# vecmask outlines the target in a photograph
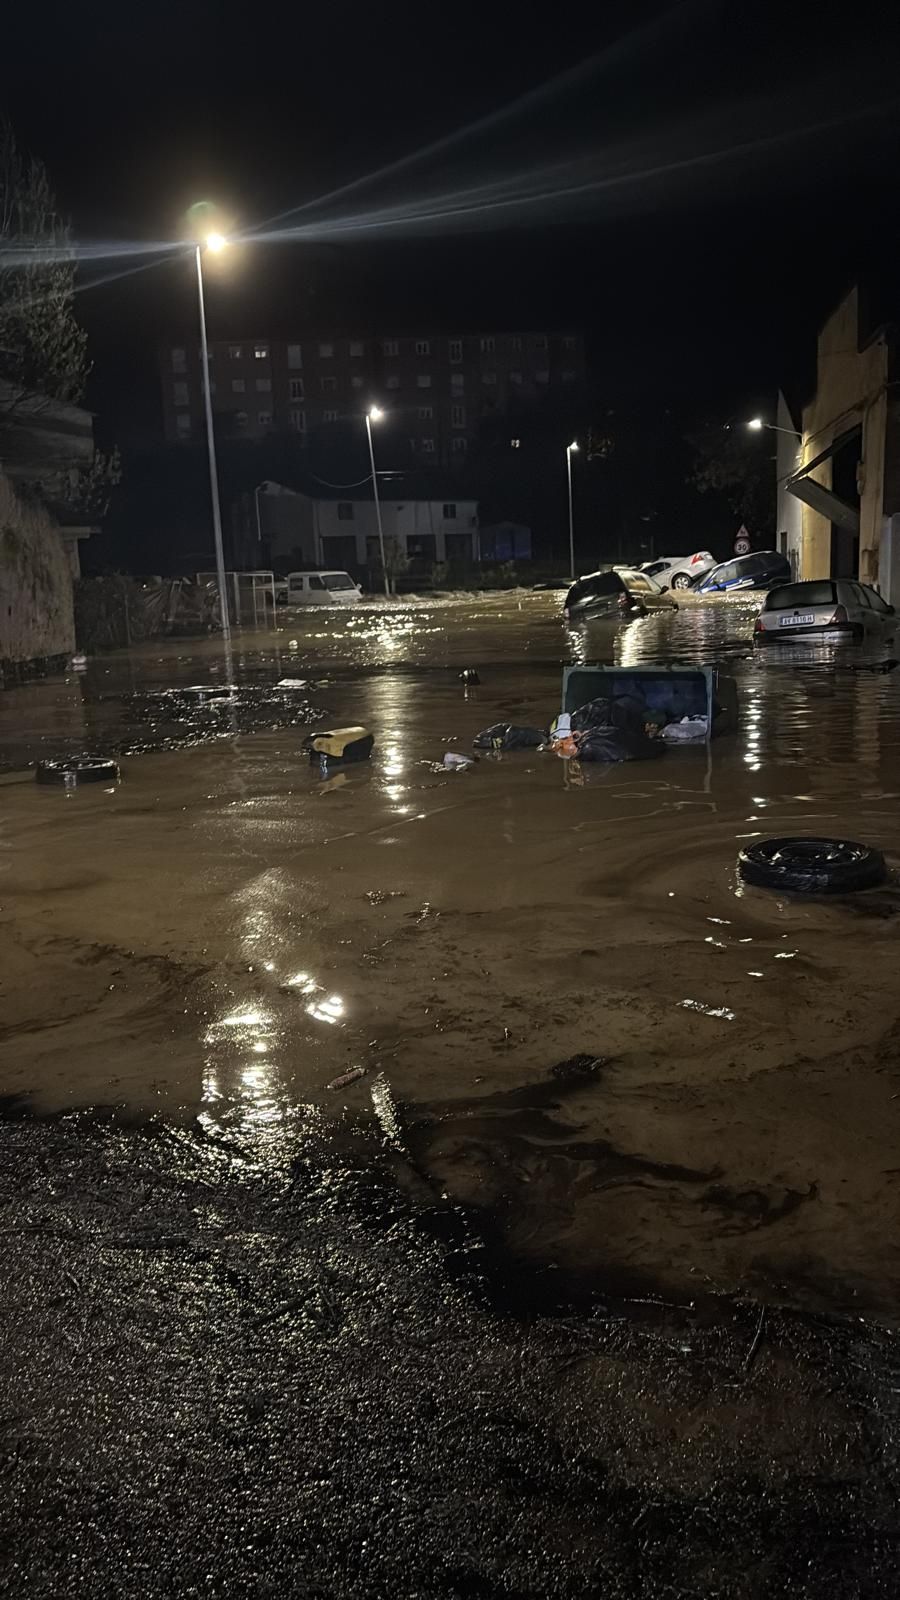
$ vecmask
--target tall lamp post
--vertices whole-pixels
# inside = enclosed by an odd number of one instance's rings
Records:
[[[391,591],[386,563],[385,545],[374,453],[371,422],[380,420],[384,413],[378,406],[372,406],[366,413],[365,417],[372,478],[375,512],[384,580],[385,594],[389,599]]]
[[[224,643],[229,650],[231,642],[231,632],[226,584],[224,553],[211,398],[202,260],[203,244],[197,243],[196,254],[204,402],[217,579]],[[210,233],[205,240],[205,248],[216,254],[225,248],[226,240],[220,233]]]
[[[572,441],[566,449],[568,496],[569,536],[570,568],[571,579],[574,583],[576,576],[575,566],[574,535],[573,485],[572,478],[572,453],[578,451],[579,447],[577,441]]]

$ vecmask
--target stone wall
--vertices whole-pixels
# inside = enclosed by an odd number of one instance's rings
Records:
[[[71,565],[57,525],[43,506],[20,498],[7,478],[0,474],[0,677],[15,676],[25,665],[72,653],[74,643],[73,579]]]

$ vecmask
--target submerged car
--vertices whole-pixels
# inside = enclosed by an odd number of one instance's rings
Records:
[[[893,638],[897,627],[896,611],[874,589],[853,580],[841,579],[818,579],[780,585],[770,590],[755,622],[754,639],[757,644],[794,641],[805,638],[840,641],[850,639],[881,643]]]
[[[700,594],[709,594],[743,590],[764,589],[789,581],[791,577],[790,565],[786,558],[776,551],[763,551],[740,557],[716,565],[696,584],[694,592]]]
[[[658,583],[647,575],[634,569],[624,568],[590,574],[578,579],[567,591],[563,611],[564,615],[570,622],[597,617],[631,615],[648,605],[672,606],[666,602]]]
[[[286,578],[275,581],[276,602],[281,605],[295,606],[302,605],[343,605],[355,603],[363,597],[361,588],[346,571],[323,570],[306,572],[296,571],[288,573]]]
[[[662,588],[681,589],[690,589],[708,572],[716,565],[715,559],[709,551],[700,551],[688,556],[660,556],[652,560],[641,564],[640,571],[654,578]]]

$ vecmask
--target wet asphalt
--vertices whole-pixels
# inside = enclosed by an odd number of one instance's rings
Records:
[[[181,691],[223,677],[216,644],[177,643],[92,663],[86,675],[16,690],[0,698],[2,1091],[0,1442],[5,1593],[30,1595],[597,1596],[890,1596],[899,1588],[900,1534],[896,1504],[900,1401],[895,1250],[893,888],[856,907],[785,906],[738,892],[730,867],[739,836],[792,828],[858,834],[897,852],[897,692],[892,678],[840,662],[754,659],[740,609],[703,607],[589,636],[562,630],[551,598],[517,597],[290,619],[278,635],[238,641],[235,698],[217,706]],[[524,757],[450,775],[435,765],[499,715],[542,722],[556,710],[562,661],[672,659],[730,664],[742,695],[740,731],[718,750],[671,753],[652,775],[617,768],[575,788],[552,758]],[[378,740],[374,762],[335,785],[300,759],[302,735],[322,720],[371,722]],[[37,793],[26,763],[78,749],[122,756],[123,783],[110,792]],[[357,1064],[365,1073],[338,1092],[325,1086]],[[468,664],[483,678],[475,691],[457,680]]]

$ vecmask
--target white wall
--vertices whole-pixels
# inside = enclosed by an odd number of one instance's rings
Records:
[[[385,541],[396,541],[405,552],[418,538],[435,537],[435,559],[440,562],[447,560],[446,535],[468,535],[470,542],[470,559],[479,560],[477,502],[473,500],[442,501],[408,500],[381,500],[381,509]],[[322,564],[329,566],[328,546],[331,539],[356,536],[357,562],[361,567],[367,563],[367,540],[378,536],[374,501],[352,501],[353,519],[340,519],[338,510],[339,501],[314,501]],[[444,517],[444,506],[449,503],[456,506],[456,518]]]
[[[803,502],[786,490],[786,482],[802,462],[802,441],[783,394],[779,392],[777,405],[776,462],[777,495],[776,504],[776,546],[790,561],[793,577],[799,578],[802,553],[803,517]]]

